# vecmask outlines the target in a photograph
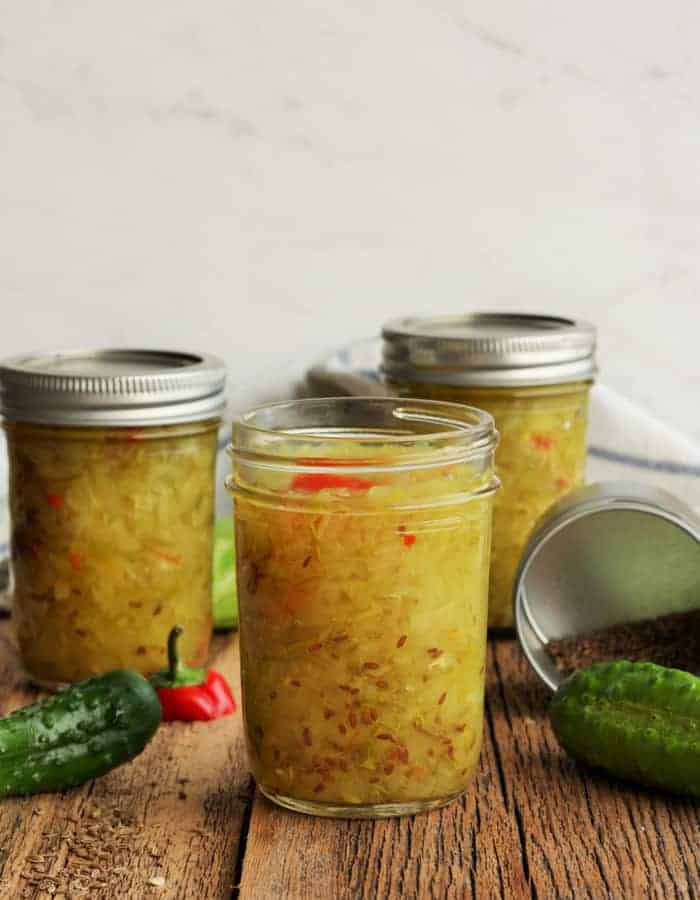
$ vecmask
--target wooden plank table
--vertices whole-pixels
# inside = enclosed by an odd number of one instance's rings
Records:
[[[164,726],[140,758],[100,779],[65,794],[6,800],[0,804],[0,897],[50,900],[167,898],[267,900],[278,897],[329,900],[336,898],[590,898],[693,897],[700,894],[700,805],[615,783],[600,775],[582,772],[559,751],[545,717],[547,697],[513,641],[502,639],[490,643],[484,748],[479,773],[469,794],[444,809],[413,818],[352,822],[309,818],[276,808],[258,794],[246,766],[240,714],[214,723]],[[19,675],[9,623],[0,623],[0,713],[34,700],[37,694]],[[214,663],[239,687],[236,637],[215,642]]]

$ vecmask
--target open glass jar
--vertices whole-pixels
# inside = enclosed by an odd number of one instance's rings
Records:
[[[211,633],[211,587],[214,472],[225,372],[218,359],[187,354],[149,351],[109,350],[11,359],[0,365],[1,404],[10,462],[11,558],[13,609],[23,663],[34,680],[51,685],[79,680],[109,669],[131,667],[147,674],[164,666],[167,635],[174,624],[183,625],[183,657],[194,665],[205,662]]]
[[[421,397],[465,403],[483,408],[493,415],[501,438],[495,461],[502,486],[495,503],[488,627],[499,628],[513,626],[513,589],[518,563],[535,523],[554,502],[584,481],[587,450],[586,437],[589,390],[595,373],[595,329],[587,323],[554,317],[517,314],[476,314],[461,316],[405,319],[389,323],[383,330],[383,376],[393,392],[405,397]]]
[[[253,410],[233,424],[233,473],[228,482],[235,506],[244,719],[250,759],[261,792],[279,804],[303,812],[332,816],[369,817],[414,813],[446,803],[465,790],[478,762],[482,728],[488,574],[493,493],[498,485],[492,468],[496,436],[492,418],[482,411],[454,404],[381,398],[348,398],[286,402]]]

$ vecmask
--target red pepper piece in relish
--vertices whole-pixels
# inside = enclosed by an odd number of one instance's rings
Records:
[[[366,491],[374,486],[374,482],[360,477],[333,473],[304,473],[295,476],[291,483],[291,490],[313,493],[324,489],[335,488],[342,488],[354,491]]]
[[[46,496],[46,498],[48,503],[52,508],[57,509],[61,509],[64,505],[65,500],[63,496],[59,494],[51,493]]]
[[[75,551],[70,551],[68,554],[69,561],[71,566],[74,571],[79,571],[82,566],[82,558],[81,554]]]
[[[530,438],[530,442],[535,449],[547,451],[551,449],[555,441],[550,437],[540,434],[533,434]]]
[[[409,548],[415,544],[416,540],[416,535],[411,533],[403,533],[402,538],[403,542],[406,547]]]

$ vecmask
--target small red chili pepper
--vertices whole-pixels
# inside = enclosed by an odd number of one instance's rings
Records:
[[[408,548],[412,546],[416,541],[416,535],[412,533],[402,533],[402,538],[404,545]]]
[[[175,626],[171,631],[168,638],[168,669],[157,673],[149,679],[156,689],[161,703],[163,721],[208,721],[233,713],[236,709],[236,704],[227,681],[220,673],[212,669],[196,668],[188,667],[181,663],[177,651],[177,642],[183,631],[182,626]]]
[[[535,449],[542,450],[547,450],[551,449],[554,443],[553,438],[540,434],[532,434],[530,440],[531,444]]]
[[[329,488],[343,488],[355,491],[366,491],[373,487],[374,483],[366,479],[354,476],[332,473],[304,473],[294,477],[291,484],[291,489],[304,492],[315,492]]]

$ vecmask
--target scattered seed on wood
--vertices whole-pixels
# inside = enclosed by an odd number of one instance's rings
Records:
[[[446,692],[443,692],[440,696],[438,700],[438,705],[442,705],[444,702],[446,698],[447,694]]]
[[[402,634],[397,641],[396,646],[399,649],[403,647],[407,641],[407,634]]]
[[[633,661],[647,661],[668,667],[681,669],[696,674],[700,674],[700,609],[691,611],[671,614],[632,623],[616,625],[582,635],[550,641],[545,646],[546,651],[562,674],[567,674],[596,662],[612,661],[622,659]]]
[[[312,746],[312,738],[310,730],[308,727],[305,727],[303,731],[303,739],[306,746]]]
[[[375,682],[377,687],[381,689],[385,689],[388,688],[388,683],[383,679],[379,679]]]
[[[291,680],[290,683],[291,685],[298,688],[302,686],[300,681],[299,681],[295,679],[293,680]]]
[[[441,649],[434,647],[427,649],[427,654],[433,658],[437,658],[443,654],[443,652]]]
[[[324,711],[324,719],[328,720],[328,719],[332,718],[336,714],[334,710],[330,708],[325,708]]]
[[[301,567],[305,568],[309,565],[312,559],[312,555],[308,555],[304,560]]]
[[[323,645],[321,642],[317,642],[313,644],[308,647],[309,652],[316,652],[321,649],[322,649]]]
[[[363,664],[363,668],[367,670],[375,670],[379,668],[379,663],[372,661],[368,661]]]

